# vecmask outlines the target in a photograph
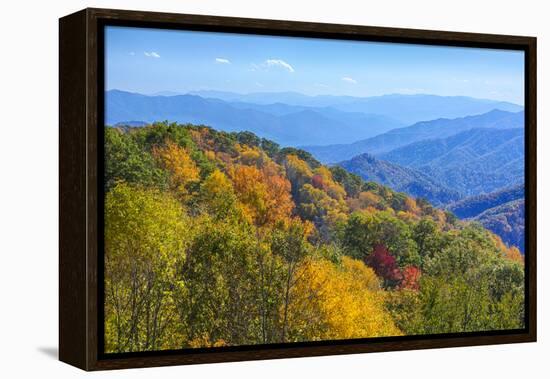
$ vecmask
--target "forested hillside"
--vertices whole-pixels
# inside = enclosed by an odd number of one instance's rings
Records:
[[[413,143],[377,156],[381,159],[403,166],[419,170],[448,188],[452,188],[468,196],[492,192],[507,187],[524,183],[525,137],[523,128],[500,129],[482,128],[476,128],[442,139],[431,139]]]
[[[368,181],[373,181],[388,186],[397,191],[404,192],[416,198],[423,198],[428,200],[435,205],[444,205],[458,200],[464,196],[458,191],[452,190],[436,180],[425,174],[421,171],[378,159],[369,154],[365,153],[347,161],[341,162],[338,165]]]
[[[491,208],[499,206],[508,202],[525,198],[525,188],[524,184],[514,186],[505,188],[495,192],[491,193],[474,196],[466,198],[451,204],[447,208],[453,212],[457,216],[461,218],[472,218]]]
[[[367,182],[340,167],[325,167],[305,151],[280,146],[248,132],[228,133],[201,126],[158,123],[144,127],[105,128],[105,352],[119,352],[359,338],[512,329],[524,327],[524,269],[521,255],[479,224],[463,222],[447,212],[376,183]]]
[[[498,206],[489,209],[474,217],[473,220],[479,222],[486,228],[499,235],[505,243],[511,246],[517,246],[523,254],[525,251],[525,201],[524,198],[508,202]]]
[[[525,209],[525,189],[523,184],[504,189],[491,193],[466,198],[454,203],[450,204],[447,208],[460,218],[471,219],[479,222],[488,229],[499,235],[505,243],[516,246],[524,253]]]

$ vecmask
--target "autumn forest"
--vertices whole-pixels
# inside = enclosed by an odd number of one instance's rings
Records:
[[[350,339],[395,336],[519,329],[524,327],[524,264],[521,252],[475,221],[464,220],[420,197],[413,197],[360,177],[339,166],[322,164],[305,150],[283,146],[250,132],[228,132],[201,125],[162,122],[139,126],[109,126],[104,129],[105,176],[104,181],[104,274],[105,352],[110,353]]]

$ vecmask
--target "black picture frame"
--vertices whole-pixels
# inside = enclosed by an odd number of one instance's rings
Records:
[[[59,131],[59,215],[59,360],[86,370],[99,370],[219,362],[345,354],[527,342],[536,341],[536,114],[536,38],[530,37],[467,33],[283,21],[89,8],[59,19]],[[376,338],[352,340],[227,347],[169,351],[114,354],[103,354],[103,256],[102,251],[103,221],[103,126],[104,100],[103,33],[105,25],[119,25],[157,28],[335,39],[520,50],[525,52],[525,56],[526,222],[525,259],[526,281],[526,316],[525,329],[504,331]]]

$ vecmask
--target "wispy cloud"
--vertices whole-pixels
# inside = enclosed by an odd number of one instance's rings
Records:
[[[135,56],[135,51],[134,53],[133,51],[129,53],[129,55],[134,56]]]
[[[221,64],[229,64],[231,63],[228,59],[222,58],[215,58],[215,62]]]
[[[278,66],[283,68],[287,70],[292,73],[296,72],[295,71],[293,67],[288,63],[283,60],[279,59],[268,59],[264,62],[267,67],[271,67]]]
[[[350,77],[342,77],[342,80],[348,83],[355,84],[357,84],[357,81],[354,79]]]
[[[160,58],[160,55],[156,52],[153,51],[149,52],[144,52],[144,55],[147,57],[156,58]]]
[[[253,71],[251,72],[258,71],[260,68],[260,66],[255,63],[251,63],[249,68],[248,71]]]

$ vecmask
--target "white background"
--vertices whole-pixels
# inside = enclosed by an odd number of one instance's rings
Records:
[[[339,0],[331,2],[287,0],[266,1],[222,0],[125,0],[88,1],[66,0],[43,1],[7,0],[2,3],[0,59],[0,209],[0,376],[4,378],[69,378],[85,376],[84,372],[57,361],[58,207],[58,39],[58,18],[87,6],[292,20],[538,36],[538,125],[539,145],[538,206],[539,220],[538,261],[539,343],[341,356],[133,370],[87,374],[94,377],[125,378],[261,377],[274,378],[326,377],[429,378],[540,378],[550,376],[548,276],[550,269],[547,256],[549,244],[550,180],[546,164],[550,163],[550,130],[547,124],[549,114],[544,104],[548,104],[548,68],[550,64],[550,30],[545,1],[464,0],[446,1]]]

